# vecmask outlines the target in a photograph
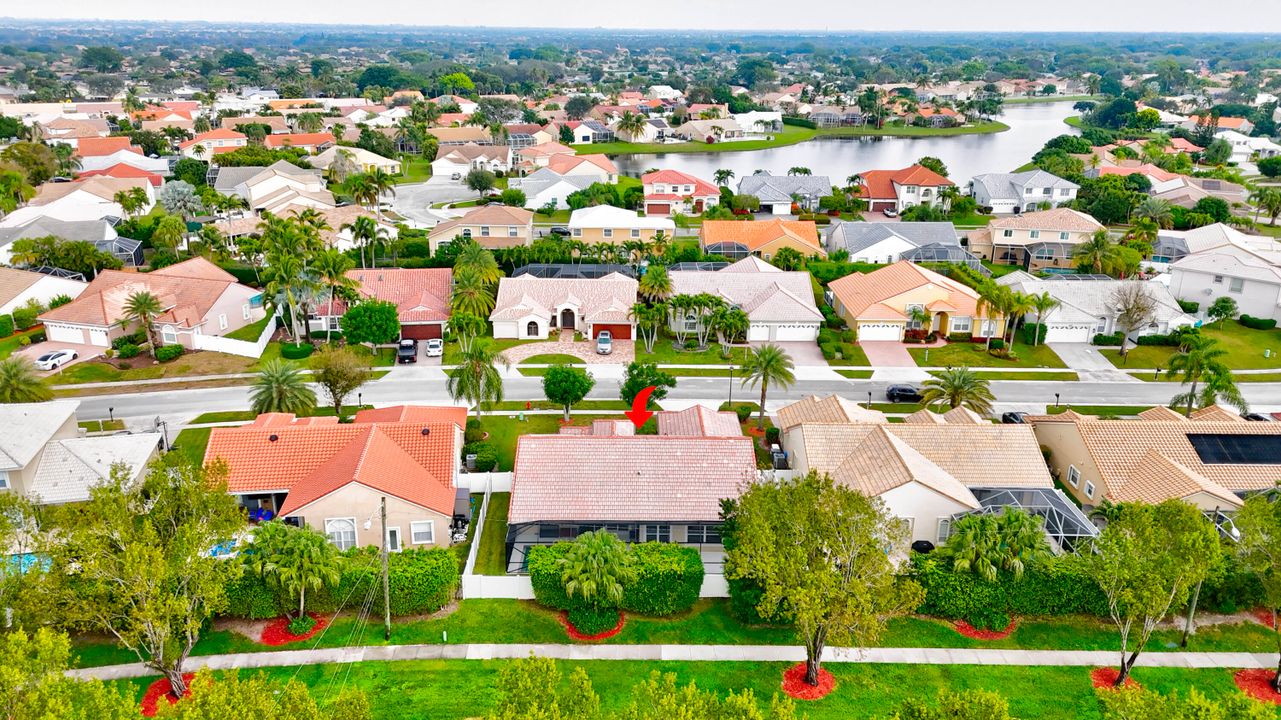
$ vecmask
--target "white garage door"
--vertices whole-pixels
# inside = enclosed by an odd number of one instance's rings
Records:
[[[108,347],[110,344],[108,330],[92,329],[89,332],[89,341],[91,345],[99,347]]]
[[[896,341],[901,340],[903,325],[888,323],[865,323],[859,325],[857,334],[859,341]]]
[[[46,335],[48,340],[54,342],[61,342],[82,344],[86,342],[82,329],[73,327],[46,324]]]
[[[767,341],[771,339],[771,325],[754,323],[749,326],[748,337],[748,341]]]
[[[1089,343],[1093,336],[1094,325],[1087,325],[1049,324],[1046,334],[1046,343]]]
[[[817,337],[817,324],[812,325],[798,324],[782,324],[773,326],[773,336],[771,339],[777,341],[814,341]]]

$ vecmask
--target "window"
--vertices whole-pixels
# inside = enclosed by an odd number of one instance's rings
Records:
[[[1243,279],[1239,278],[1232,278],[1229,282],[1229,293],[1241,293],[1243,290]]]
[[[1074,465],[1070,465],[1068,469],[1068,480],[1072,487],[1078,487],[1080,479],[1080,472]]]
[[[1046,187],[1045,189],[1044,187],[1042,194],[1045,196],[1051,196],[1052,194],[1052,189],[1048,187]]]
[[[226,330],[228,326],[228,321],[227,316],[224,312],[218,316],[219,328],[222,330]]]
[[[909,319],[906,326],[910,330],[922,329],[923,326],[921,322],[912,319],[912,317],[915,312],[924,310],[924,305],[915,304],[906,306],[906,314]]]
[[[177,335],[173,327],[167,325],[162,327],[161,336],[162,334],[162,342],[166,344],[173,344],[177,342]]]
[[[604,238],[609,239],[613,237],[613,228],[605,228],[601,231]]]
[[[1222,284],[1224,279],[1222,275],[1214,275],[1212,282],[1215,284]]]
[[[508,237],[518,237],[518,228],[515,226],[508,226]]]
[[[340,550],[346,550],[356,546],[356,529],[355,518],[337,518],[325,520],[325,532],[330,542]]]
[[[1063,197],[1069,196],[1070,192],[1070,190],[1066,188],[1063,188],[1059,190],[1059,194],[1062,198]]]
[[[472,232],[471,228],[464,228],[462,231],[461,236],[466,239],[470,239],[472,236]],[[448,241],[441,240],[442,244]]]
[[[1025,195],[1031,195],[1034,193],[1034,189],[1030,187],[1026,187],[1028,188],[1025,188]]]
[[[340,322],[341,318],[338,316],[332,316],[328,318],[328,329],[331,331],[337,331],[341,330]]]
[[[631,228],[630,231],[630,237],[633,239],[639,239],[641,236],[639,228]]]
[[[582,237],[582,228],[573,228],[572,233],[573,237]]]
[[[1085,494],[1090,498],[1094,498],[1095,488],[1094,484],[1090,481],[1086,481],[1085,486]]]
[[[1002,231],[1002,238],[1012,238],[1014,234],[1012,229],[1006,229]]]
[[[417,522],[411,522],[411,543],[416,544],[430,544],[434,542],[434,523],[431,521],[421,521]]]
[[[1105,334],[1107,331],[1108,319],[1105,317],[1100,317],[1096,326],[1095,331],[1096,334]]]
[[[1064,241],[1068,241],[1070,238],[1070,233],[1065,231],[1059,233],[1059,240]]]
[[[386,542],[388,552],[397,552],[401,551],[401,531],[399,526],[387,527],[387,537]]]
[[[917,186],[906,186],[905,189],[906,194],[911,195],[917,195]]]
[[[959,333],[967,333],[971,332],[972,326],[972,321],[970,317],[954,317],[951,321],[951,325],[950,332]]]
[[[939,517],[937,523],[936,544],[941,545],[945,543],[950,535],[950,531],[951,517]]]
[[[980,329],[979,336],[984,338],[989,337],[996,337],[996,320],[984,319],[981,324]]]
[[[1040,235],[1040,230],[1030,230],[1029,235],[1030,239],[1039,239]]]
[[[249,321],[251,309],[249,304],[244,304],[242,307],[242,318]]]
[[[721,544],[720,526],[689,526],[687,529],[687,542],[693,544]]]
[[[1054,259],[1054,253],[1052,248],[1048,246],[1038,246],[1033,255],[1036,260],[1047,261]]]
[[[644,542],[670,542],[670,525],[666,524],[660,524],[656,525],[644,525]]]
[[[685,330],[688,332],[693,332],[697,331],[698,325],[698,316],[692,313],[688,313],[684,318]]]
[[[9,475],[8,471],[0,471],[0,489],[6,490],[10,489]]]
[[[490,226],[481,226],[480,230],[482,237],[490,237]]]

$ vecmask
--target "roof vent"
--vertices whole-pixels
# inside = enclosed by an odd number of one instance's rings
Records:
[[[272,434],[267,438],[271,442],[275,442],[279,440],[279,436],[276,434]]]
[[[425,436],[429,435],[431,431],[429,427],[424,427],[421,431],[421,435]]]

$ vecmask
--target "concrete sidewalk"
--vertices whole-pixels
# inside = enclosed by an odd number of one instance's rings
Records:
[[[189,657],[186,670],[280,667],[357,662],[439,659],[466,660],[517,659],[531,655],[574,661],[609,660],[723,662],[800,662],[806,658],[803,646],[735,645],[599,645],[577,644],[419,644],[407,645],[325,648]],[[946,665],[1064,666],[1094,667],[1118,664],[1120,651],[1082,651],[926,648],[828,648],[823,662],[850,663]],[[1205,668],[1276,668],[1276,653],[1152,651],[1139,656],[1139,667]],[[139,663],[70,670],[68,676],[108,680],[148,676],[157,674]]]

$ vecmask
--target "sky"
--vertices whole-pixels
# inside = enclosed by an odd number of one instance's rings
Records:
[[[84,0],[43,0],[9,3],[0,15],[37,19],[131,19],[350,24],[398,24],[432,26],[512,26],[516,27],[755,30],[992,31],[1104,31],[1281,32],[1281,15],[1276,0],[1238,0],[1219,12],[1202,0],[1073,0],[1063,3],[1028,0],[919,0],[903,4],[878,0],[813,0],[805,7],[774,0],[693,0],[687,3],[613,2],[530,2],[526,0],[482,0],[478,2],[454,2],[450,0],[305,0],[301,2],[264,2],[260,0],[219,0],[212,2],[157,0],[115,0],[105,3],[89,3]]]

